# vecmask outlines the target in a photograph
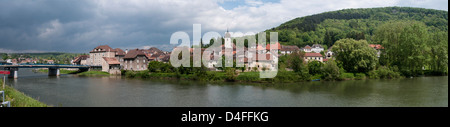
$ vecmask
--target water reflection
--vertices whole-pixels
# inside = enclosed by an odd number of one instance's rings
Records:
[[[23,92],[48,104],[55,106],[165,106],[448,106],[448,77],[425,77],[410,79],[386,80],[363,80],[331,82],[305,82],[282,84],[240,83],[218,83],[198,82],[182,80],[151,80],[129,79],[118,76],[94,77],[90,77],[71,75],[62,75],[58,77],[50,77],[43,73],[34,73],[29,70],[19,70],[19,80],[9,80],[8,83]]]

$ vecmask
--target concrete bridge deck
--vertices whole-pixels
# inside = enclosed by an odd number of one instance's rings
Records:
[[[60,74],[59,68],[77,68],[81,71],[87,71],[91,68],[101,68],[101,66],[97,66],[81,65],[71,65],[53,64],[19,64],[15,65],[9,64],[1,64],[0,66],[0,70],[9,70],[10,72],[9,78],[13,78],[17,79],[18,77],[18,72],[19,68],[48,68],[49,70],[48,72],[49,76],[59,76]]]

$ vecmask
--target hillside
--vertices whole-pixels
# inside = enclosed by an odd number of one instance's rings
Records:
[[[441,31],[448,32],[448,11],[405,7],[387,7],[383,8],[355,9],[347,9],[336,11],[322,13],[304,17],[297,18],[282,24],[279,26],[265,31],[268,32],[279,32],[279,42],[286,45],[296,45],[300,47],[317,43],[329,46],[333,45],[338,40],[344,38],[364,39],[371,43],[378,43],[371,39],[377,27],[385,23],[393,21],[406,21],[411,20],[421,22],[427,25],[430,31],[434,32]]]

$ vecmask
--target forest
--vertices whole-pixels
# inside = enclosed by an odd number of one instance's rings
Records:
[[[279,42],[284,45],[296,45],[299,47],[303,47],[307,45],[318,44],[322,44],[328,47],[332,46],[338,40],[346,38],[352,38],[356,40],[365,40],[372,44],[380,44],[382,43],[374,39],[374,35],[377,27],[386,23],[391,22],[414,21],[424,23],[429,31],[433,33],[438,32],[448,32],[448,11],[418,8],[404,7],[386,7],[382,8],[350,9],[322,13],[293,19],[278,26],[267,30],[264,32],[278,32]]]

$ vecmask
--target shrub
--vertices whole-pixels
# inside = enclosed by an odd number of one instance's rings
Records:
[[[225,76],[227,81],[235,81],[238,75],[235,69],[236,68],[226,68],[225,71]]]
[[[128,78],[133,78],[137,75],[132,71],[126,71],[125,76]]]
[[[324,65],[323,70],[323,79],[326,80],[339,80],[340,78],[340,73],[341,73],[339,68],[336,63],[332,60],[329,61]]]
[[[341,73],[340,78],[343,79],[353,79],[354,78],[354,74],[352,73]]]
[[[400,73],[398,72],[396,72],[392,70],[387,67],[381,67],[376,70],[373,70],[369,72],[369,78],[374,79],[391,79],[400,78]]]
[[[360,80],[365,79],[366,75],[363,73],[356,73],[355,75],[355,79]]]

